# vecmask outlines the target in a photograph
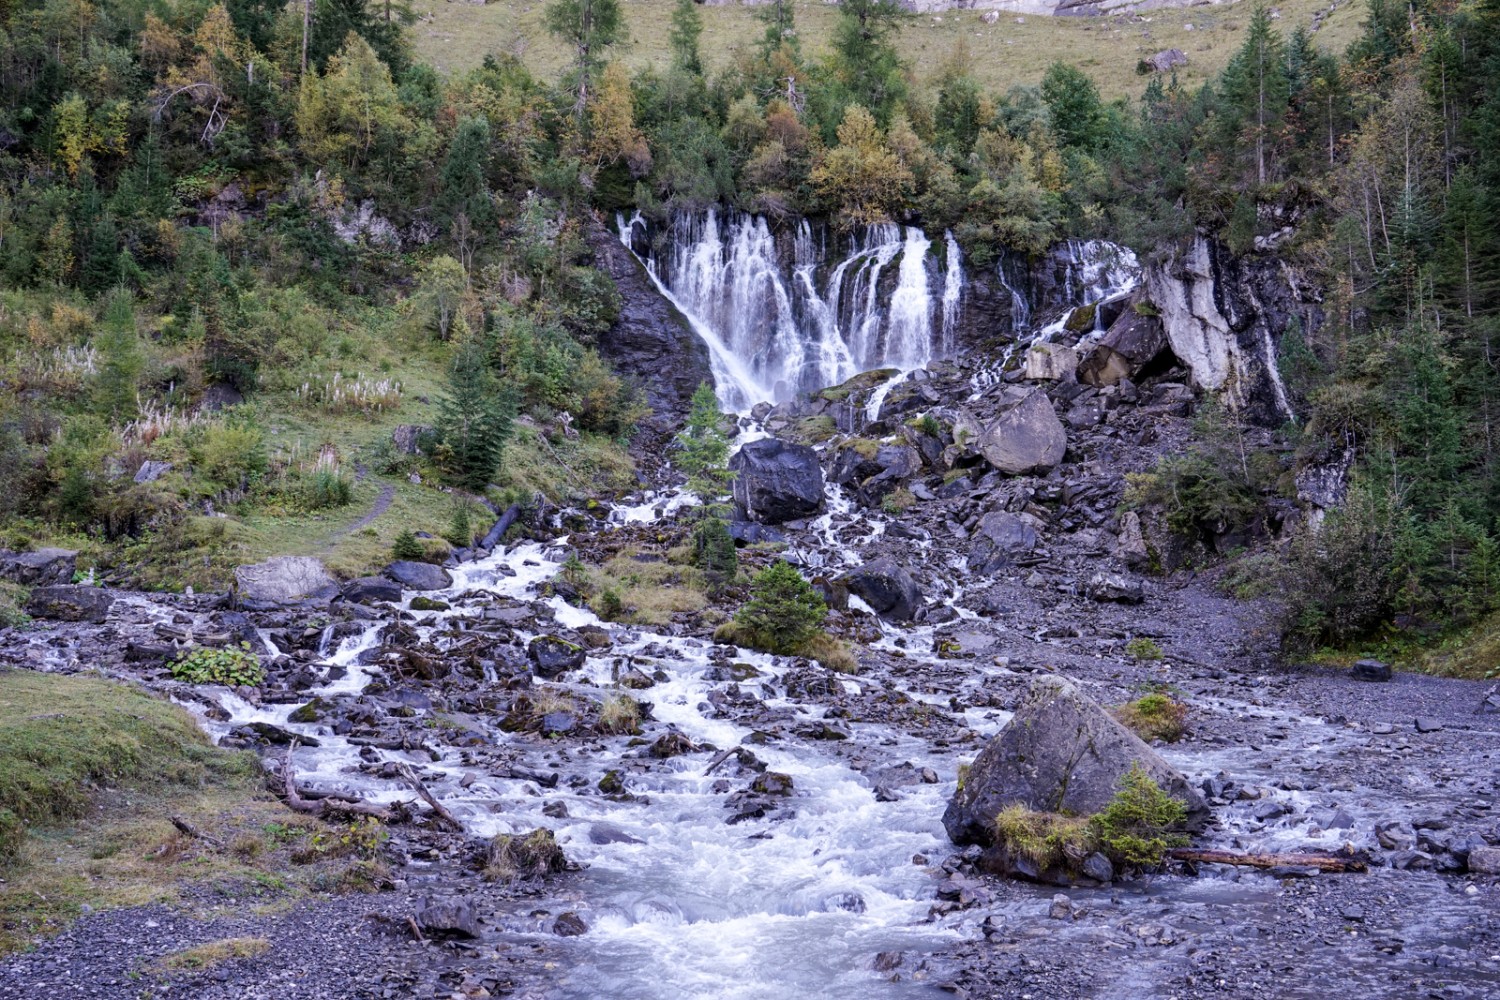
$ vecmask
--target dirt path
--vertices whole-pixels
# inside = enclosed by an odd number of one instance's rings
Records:
[[[325,539],[322,548],[326,551],[333,548],[339,541],[368,526],[388,511],[394,499],[395,486],[391,484],[384,484],[368,512],[350,525],[334,532]]]

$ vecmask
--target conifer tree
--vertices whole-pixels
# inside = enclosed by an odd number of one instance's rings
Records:
[[[143,358],[136,326],[132,297],[124,289],[118,289],[107,299],[102,326],[97,341],[99,372],[95,388],[95,406],[99,413],[114,422],[119,423],[133,419],[137,412],[137,390],[143,366]]]
[[[494,477],[500,466],[504,445],[510,434],[514,410],[513,394],[508,387],[501,387],[490,370],[483,350],[475,338],[467,336],[460,344],[449,367],[448,392],[440,403],[438,432],[447,454],[454,481],[459,485],[475,490],[483,490]]]

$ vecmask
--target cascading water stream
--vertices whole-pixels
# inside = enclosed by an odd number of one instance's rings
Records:
[[[700,215],[678,217],[670,227],[661,257],[647,256],[646,267],[664,294],[685,314],[710,347],[722,403],[729,409],[742,412],[759,401],[782,402],[804,391],[839,384],[863,371],[888,367],[908,372],[953,353],[966,283],[961,254],[951,234],[945,234],[946,266],[939,274],[929,237],[920,228],[884,223],[853,233],[847,254],[835,263],[827,262],[827,244],[805,219],[790,236],[790,260],[764,218],[712,209]],[[637,227],[644,226],[639,215],[618,222],[623,243],[635,249]]]

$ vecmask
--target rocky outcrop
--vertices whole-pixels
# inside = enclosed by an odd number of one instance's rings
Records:
[[[1086,816],[1102,811],[1118,792],[1122,778],[1137,764],[1166,792],[1186,804],[1190,821],[1199,826],[1209,811],[1202,794],[1159,755],[1070,682],[1061,678],[1046,678],[1033,683],[1022,706],[1005,728],[984,747],[945,811],[942,821],[951,839],[958,844],[992,844],[995,818],[1004,807],[1018,803],[1032,810]]]
[[[621,307],[617,322],[598,338],[599,353],[624,375],[638,379],[653,413],[642,421],[642,428],[658,440],[673,435],[687,411],[691,396],[701,383],[713,381],[708,349],[691,328],[686,319],[655,288],[634,255],[597,220],[588,227],[587,240],[596,266],[612,278],[620,295]]]
[[[1162,73],[1170,71],[1189,64],[1189,58],[1181,49],[1171,48],[1156,53],[1141,62],[1148,71]]]
[[[357,604],[369,604],[379,602],[397,603],[401,600],[402,592],[400,585],[382,577],[363,577],[350,582],[343,588],[342,595],[344,601]]]
[[[315,558],[298,556],[284,556],[273,558],[261,563],[241,566],[235,569],[235,577],[240,597],[248,600],[281,603],[294,601],[323,592],[332,592],[338,587],[337,582],[322,563]]]
[[[823,503],[824,477],[817,453],[808,446],[792,444],[773,438],[765,438],[745,444],[730,460],[729,467],[736,475],[733,485],[733,498],[749,519],[764,524],[780,524],[817,513]]]
[[[1030,380],[1055,381],[1072,377],[1078,364],[1078,355],[1074,348],[1058,344],[1042,343],[1034,346],[1026,352],[1025,377]]]
[[[384,575],[409,590],[426,591],[446,590],[453,585],[452,576],[441,567],[424,562],[399,560],[386,567]]]
[[[955,440],[982,455],[994,468],[1011,475],[1045,474],[1062,461],[1067,445],[1066,432],[1056,414],[1046,393],[1038,389],[1004,387],[995,415],[982,427],[970,413],[961,412],[954,428]]]
[[[60,548],[43,548],[28,552],[0,552],[0,579],[24,586],[56,586],[70,583],[76,571],[77,552]]]
[[[586,661],[587,653],[582,646],[553,635],[532,638],[527,650],[528,659],[536,675],[546,679],[551,679],[564,672],[581,668]]]
[[[982,517],[971,539],[968,566],[974,572],[987,575],[1028,560],[1038,545],[1039,537],[1032,519],[1025,515],[998,511],[986,514]]]
[[[912,621],[922,609],[923,598],[920,589],[907,571],[889,557],[881,557],[847,574],[841,581],[851,594],[856,595],[881,617],[890,621]]]
[[[1149,299],[1158,312],[1173,353],[1191,372],[1194,386],[1200,390],[1224,393],[1230,405],[1250,419],[1265,426],[1277,426],[1295,417],[1280,378],[1277,361],[1278,341],[1294,320],[1306,331],[1321,325],[1322,311],[1289,276],[1284,263],[1273,259],[1236,258],[1219,242],[1199,235],[1186,250],[1146,269],[1146,286]]]
[[[25,611],[34,618],[102,624],[106,621],[108,614],[116,599],[114,592],[99,587],[66,585],[36,587],[32,591]]]

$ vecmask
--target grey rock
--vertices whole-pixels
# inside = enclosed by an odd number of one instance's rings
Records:
[[[1138,604],[1144,599],[1145,591],[1143,582],[1138,579],[1121,574],[1100,572],[1095,574],[1089,581],[1086,588],[1087,593],[1094,601]]]
[[[1150,551],[1144,535],[1139,515],[1134,511],[1127,511],[1121,516],[1119,537],[1115,548],[1115,554],[1128,566],[1138,569],[1148,564],[1150,560]]]
[[[564,672],[581,668],[586,661],[587,653],[583,647],[554,635],[537,636],[528,644],[527,655],[533,671],[539,677],[550,679]]]
[[[401,560],[391,563],[384,571],[384,575],[401,585],[405,589],[421,591],[446,590],[454,584],[450,574],[441,567],[426,562]]]
[[[774,438],[766,438],[744,445],[730,460],[730,468],[736,475],[733,486],[734,498],[750,519],[763,524],[778,524],[813,515],[822,508],[825,479],[816,452],[810,447],[788,443]]]
[[[420,444],[424,436],[432,433],[432,428],[427,426],[406,424],[397,426],[392,430],[391,437],[393,444],[399,453],[406,455],[417,455],[421,454]]]
[[[65,585],[71,582],[76,571],[77,551],[58,548],[43,548],[28,552],[0,552],[0,579],[28,587]]]
[[[1001,511],[988,513],[981,518],[971,539],[967,566],[976,573],[992,574],[1025,559],[1037,548],[1039,536],[1029,517]]]
[[[911,621],[922,608],[923,595],[909,573],[890,557],[881,557],[847,574],[842,580],[852,594],[858,595],[881,617],[890,621]]]
[[[1077,373],[1080,383],[1098,387],[1116,385],[1123,379],[1135,379],[1166,351],[1167,337],[1160,320],[1155,315],[1144,315],[1135,308],[1143,300],[1138,292],[1111,325],[1105,335],[1080,362]]]
[[[319,559],[302,556],[280,556],[261,563],[236,567],[235,576],[240,596],[246,599],[279,603],[292,602],[339,585]]]
[[[1114,871],[1112,863],[1103,853],[1095,852],[1086,857],[1080,867],[1082,874],[1095,881],[1103,883],[1111,882],[1114,878]]]
[[[1468,855],[1468,871],[1481,874],[1500,875],[1500,847],[1485,846],[1472,848]]]
[[[103,624],[117,597],[112,591],[98,587],[68,585],[39,586],[32,590],[26,609],[27,613],[35,618]]]
[[[1064,345],[1048,343],[1035,344],[1027,353],[1025,360],[1025,377],[1029,380],[1057,381],[1073,377],[1078,364],[1078,353],[1072,348]]]
[[[138,484],[142,484],[154,482],[174,468],[173,463],[150,460],[145,460],[134,475],[133,481]]]
[[[472,909],[467,903],[455,901],[430,904],[415,915],[415,919],[418,926],[431,937],[457,939],[477,939],[480,935],[478,921]]]
[[[1391,667],[1387,664],[1373,659],[1363,659],[1356,662],[1351,669],[1351,677],[1357,680],[1373,682],[1389,682],[1393,676]]]
[[[986,745],[970,768],[967,779],[948,804],[942,820],[951,839],[958,844],[991,844],[994,818],[1006,806],[1019,802],[1033,810],[1091,815],[1107,807],[1133,764],[1139,764],[1167,793],[1187,804],[1190,826],[1200,826],[1209,811],[1203,795],[1157,753],[1068,681],[1052,676],[1033,682],[1024,702],[1008,725]]]
[[[1067,441],[1066,432],[1045,392],[1039,389],[1024,390],[1018,387],[1007,387],[998,413],[987,425],[980,427],[971,415],[961,410],[954,426],[955,436],[964,445],[975,450],[999,471],[1014,475],[1044,474],[1060,463],[1065,454]]]
[[[1441,731],[1444,727],[1442,722],[1435,719],[1424,717],[1417,717],[1414,722],[1417,733],[1429,733]]]
[[[343,587],[342,596],[345,601],[356,604],[367,604],[377,602],[386,602],[395,603],[400,601],[402,596],[401,587],[393,581],[380,577],[364,577],[352,581]]]
[[[568,911],[559,915],[555,920],[553,926],[553,933],[558,936],[567,937],[581,936],[587,932],[589,928],[583,918],[573,911]]]
[[[1171,48],[1154,54],[1143,61],[1146,66],[1153,72],[1164,73],[1189,64],[1189,58],[1181,49]]]
[[[1058,893],[1052,897],[1048,914],[1051,919],[1067,919],[1072,916],[1073,910],[1071,900],[1066,894]]]

